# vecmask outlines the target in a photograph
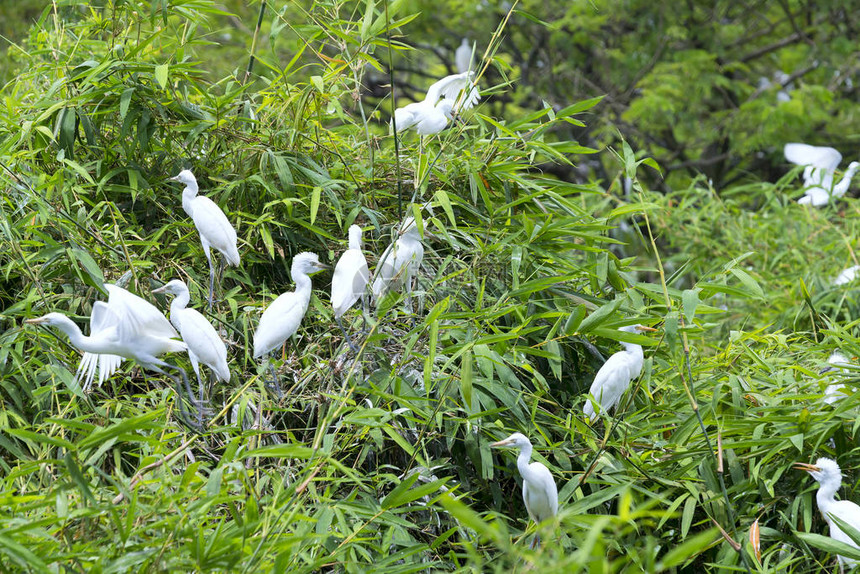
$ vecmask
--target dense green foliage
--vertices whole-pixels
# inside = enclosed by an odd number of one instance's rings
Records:
[[[4,87],[0,120],[0,460],[0,569],[40,572],[211,571],[513,571],[689,571],[693,568],[815,572],[831,568],[832,547],[814,503],[814,481],[790,465],[829,453],[844,466],[843,498],[858,500],[856,394],[828,407],[819,398],[828,379],[817,373],[834,348],[856,357],[857,288],[831,284],[838,271],[855,263],[858,202],[850,198],[820,212],[796,205],[793,179],[716,189],[705,178],[675,177],[672,193],[650,192],[639,181],[658,178],[658,163],[697,159],[718,144],[734,171],[750,170],[750,152],[779,150],[785,139],[856,126],[856,87],[825,97],[815,79],[848,52],[838,5],[815,15],[800,1],[759,8],[761,19],[742,17],[719,1],[710,10],[731,23],[702,34],[712,20],[691,3],[666,14],[656,3],[616,2],[611,9],[566,1],[556,14],[535,1],[505,11],[492,3],[342,2],[221,4],[206,0],[69,0],[48,5],[5,56],[15,75]],[[180,188],[166,179],[188,167],[238,230],[242,266],[225,270],[211,318],[228,341],[232,381],[212,388],[207,431],[192,433],[176,418],[177,399],[168,381],[127,365],[105,385],[85,395],[73,376],[80,354],[55,332],[24,326],[23,320],[56,310],[83,325],[103,286],[130,272],[128,288],[166,310],[166,301],[148,293],[172,277],[186,280],[198,309],[207,294],[208,270],[195,228],[181,208]],[[263,308],[279,293],[292,289],[288,263],[297,252],[313,251],[332,264],[344,249],[347,226],[361,224],[372,269],[406,214],[415,216],[426,237],[418,301],[411,312],[396,295],[383,300],[362,335],[358,308],[347,316],[362,348],[355,358],[334,325],[328,294],[330,273],[314,276],[315,293],[301,329],[274,361],[286,395],[279,400],[266,388],[263,368],[251,358],[252,334]],[[459,45],[460,28],[435,49],[429,38],[466,21],[487,57],[480,86],[493,86],[488,101],[424,145],[406,131],[397,144],[390,132],[389,61],[400,103],[416,98],[451,62],[431,60]],[[757,69],[726,64],[722,48],[749,35],[768,46],[803,15],[833,50],[786,110],[752,96],[725,117],[715,101],[748,85]],[[489,443],[518,430],[529,436],[559,485],[561,508],[551,543],[534,550],[512,453],[491,453]],[[646,344],[646,368],[613,415],[588,426],[581,409],[593,374],[620,339]],[[790,44],[772,54],[797,66],[811,44]],[[660,327],[657,336],[626,335],[615,328],[636,321]],[[752,134],[738,129],[770,114],[791,116]],[[589,183],[576,183],[574,167],[600,158]],[[637,133],[665,137],[668,124],[687,155]],[[761,527],[761,558],[749,546],[748,533],[756,519]],[[624,35],[616,31],[651,18],[661,26]],[[599,81],[593,90],[566,92],[578,77]],[[260,406],[272,428],[254,427],[252,405]],[[668,42],[681,46],[672,62],[649,57],[669,49]],[[624,176],[633,182],[630,196],[616,193]],[[543,37],[528,58],[523,45]],[[690,23],[664,28],[669,17]],[[768,18],[777,24],[756,36]]]

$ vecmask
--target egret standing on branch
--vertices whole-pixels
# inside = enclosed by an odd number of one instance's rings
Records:
[[[262,316],[254,335],[254,358],[263,357],[281,345],[297,331],[309,305],[312,289],[311,274],[330,267],[321,263],[317,255],[313,253],[305,252],[297,255],[293,258],[291,269],[291,276],[296,285],[295,291],[283,293],[267,307]],[[280,390],[275,377],[273,382],[280,395]]]
[[[220,207],[207,197],[198,195],[199,188],[195,177],[191,171],[186,169],[171,179],[185,185],[182,196],[182,204],[185,211],[192,219],[199,233],[203,249],[209,263],[210,271],[210,284],[208,305],[211,310],[214,298],[215,269],[210,252],[211,247],[222,253],[227,263],[232,266],[237,266],[241,263],[237,247],[237,234]]]
[[[380,259],[372,287],[373,297],[377,305],[385,294],[392,290],[400,290],[405,285],[407,301],[413,289],[413,283],[416,279],[423,259],[424,249],[414,217],[408,217],[403,223],[400,237],[387,248]]]
[[[167,293],[175,296],[170,306],[170,321],[179,332],[188,349],[188,355],[199,384],[199,399],[201,406],[204,401],[204,386],[200,373],[200,363],[210,368],[218,380],[225,382],[230,381],[230,372],[227,362],[227,352],[225,344],[209,321],[195,309],[186,307],[190,300],[189,290],[183,281],[176,279],[169,282],[160,288],[153,291],[154,294]]]
[[[539,462],[533,462],[529,463],[532,451],[532,445],[527,437],[520,433],[514,433],[504,440],[492,443],[490,447],[507,447],[518,448],[520,452],[517,459],[517,467],[523,480],[523,499],[530,518],[538,525],[556,515],[558,511],[558,495],[557,488],[551,473],[546,466]],[[540,543],[540,537],[537,533],[531,547],[533,548]]]
[[[367,261],[361,249],[362,231],[358,225],[351,225],[348,232],[349,238],[348,249],[342,254],[335,267],[331,287],[331,301],[336,321],[353,352],[357,351],[341,321],[341,317],[363,296],[370,277]]]
[[[644,354],[641,346],[634,343],[620,342],[625,350],[617,352],[610,357],[598,371],[590,388],[588,397],[584,407],[584,413],[593,422],[601,411],[607,412],[615,406],[629,386],[631,381],[640,376],[644,361]],[[635,333],[639,331],[655,331],[655,329],[639,325],[632,325],[619,328],[618,330],[629,333]]]
[[[834,184],[835,171],[842,160],[842,155],[835,148],[814,146],[801,143],[787,143],[784,148],[784,155],[788,161],[801,166],[806,166],[803,173],[805,196],[799,199],[797,203],[808,204],[818,207],[826,205],[830,200],[842,197],[849,188],[852,177],[860,166],[858,162],[851,162],[843,177],[838,183]]]
[[[431,85],[423,101],[409,104],[395,110],[394,115],[394,122],[398,132],[414,127],[419,135],[431,135],[441,132],[452,118],[453,114],[470,109],[475,106],[480,99],[480,94],[473,82],[474,72],[466,72],[448,76]]]
[[[814,465],[803,463],[795,463],[794,468],[808,472],[820,484],[816,497],[817,505],[829,527],[831,538],[837,541],[843,542],[860,550],[857,544],[833,521],[833,516],[857,529],[860,529],[860,506],[851,501],[835,499],[835,495],[841,485],[842,476],[841,471],[837,463],[831,459],[822,457],[818,459]],[[851,569],[857,564],[855,560],[837,555],[841,572],[846,564]]]
[[[67,335],[72,345],[84,352],[77,373],[78,380],[85,379],[84,391],[89,391],[97,369],[100,384],[112,375],[119,367],[123,359],[133,360],[145,369],[164,374],[173,380],[181,394],[179,380],[163,369],[173,370],[181,374],[190,402],[195,403],[184,369],[159,359],[162,354],[185,351],[187,347],[185,343],[177,339],[178,334],[160,311],[152,304],[116,285],[104,284],[109,296],[107,302],[97,301],[92,307],[90,336],[85,336],[77,325],[65,315],[54,312],[35,319],[25,320],[29,324],[53,326]],[[184,408],[180,399],[179,404],[183,414]]]

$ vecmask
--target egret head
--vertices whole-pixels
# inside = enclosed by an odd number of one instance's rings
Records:
[[[833,460],[828,458],[822,457],[817,460],[814,465],[803,463],[794,463],[794,469],[803,470],[807,472],[817,481],[822,484],[827,483],[840,485],[842,477],[841,471],[837,463]]]
[[[157,294],[162,294],[167,293],[175,295],[182,293],[188,292],[188,289],[186,285],[182,280],[178,279],[174,279],[169,282],[161,287],[152,291],[152,293]]]
[[[354,224],[350,226],[348,232],[348,236],[349,240],[348,244],[350,249],[361,249],[362,237],[362,230],[360,226]]]
[[[24,322],[28,324],[51,326],[55,326],[69,321],[68,317],[60,313],[52,312],[37,318],[24,320]]]
[[[854,172],[859,168],[860,168],[860,162],[858,162],[854,161],[849,164],[847,170],[849,172],[853,175]]]
[[[195,177],[191,171],[187,169],[183,169],[179,174],[169,179],[173,181],[177,181],[183,184],[188,185],[192,185],[197,183]]]
[[[320,262],[317,254],[309,252],[304,252],[297,255],[293,258],[291,269],[291,274],[294,278],[299,275],[310,275],[319,271],[330,268],[330,266]]]
[[[527,446],[531,446],[529,439],[524,435],[520,433],[514,433],[502,441],[500,441],[490,444],[491,447],[502,447],[517,448],[521,449]]]

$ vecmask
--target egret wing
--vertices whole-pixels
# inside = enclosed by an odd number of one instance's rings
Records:
[[[600,406],[602,410],[609,410],[619,401],[634,375],[631,357],[626,352],[619,352],[612,355],[604,364],[597,373],[589,391]]]
[[[164,315],[152,304],[122,288],[111,284],[105,284],[109,297],[107,304],[118,318],[117,331],[121,341],[132,341],[143,333],[153,337],[176,338],[180,337]]]
[[[369,279],[369,269],[364,255],[359,249],[347,249],[336,264],[332,280],[331,301],[336,317],[342,316],[348,309],[352,307],[365,290]]]
[[[98,372],[98,380],[100,385],[112,375],[120,366],[124,358],[117,355],[107,354],[98,354],[86,352],[82,356],[76,375],[78,381],[84,381],[83,389],[88,390],[92,385],[97,370]],[[119,317],[106,302],[98,301],[93,304],[90,320],[90,336],[96,338],[111,338],[116,337],[120,321]]]
[[[210,245],[225,255],[230,265],[238,266],[240,262],[237,246],[237,235],[235,230],[220,207],[207,197],[203,196],[198,196],[194,199],[193,214],[192,218],[197,229],[201,236]]]
[[[310,301],[292,291],[281,295],[267,307],[262,316],[254,335],[254,357],[258,358],[270,352],[284,342],[297,331]]]
[[[537,524],[557,514],[558,504],[558,493],[554,479],[550,471],[541,462],[533,462],[529,464],[530,474],[529,478],[523,480],[523,499],[530,516]]]
[[[400,108],[395,109],[394,116],[394,120],[398,133],[415,125],[420,119],[420,112],[423,102],[412,103]]]
[[[374,300],[378,300],[389,290],[390,282],[397,273],[394,266],[395,262],[394,247],[396,242],[388,246],[380,258],[376,269],[375,276],[372,286],[372,292]]]
[[[189,353],[194,353],[199,362],[207,366],[215,372],[222,381],[227,381],[231,377],[227,365],[227,353],[226,346],[215,329],[207,319],[195,309],[187,308],[171,312],[179,315],[180,333],[188,348]]]
[[[787,160],[798,165],[811,166],[828,170],[835,170],[839,165],[842,160],[841,153],[832,147],[812,146],[807,144],[797,143],[787,143],[784,148],[784,155]]]
[[[468,90],[468,93],[463,97],[458,110],[466,110],[474,107],[480,99],[480,95],[476,87],[472,83],[473,72],[466,72],[447,76],[433,84],[429,89],[425,101],[435,106],[440,97],[451,100],[452,104],[458,102],[458,97],[462,91]]]

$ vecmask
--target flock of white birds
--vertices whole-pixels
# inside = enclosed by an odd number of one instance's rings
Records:
[[[177,389],[184,389],[189,401],[197,406],[197,425],[191,421],[179,400],[185,423],[202,429],[205,393],[199,365],[207,366],[218,381],[230,381],[226,344],[206,317],[190,306],[190,292],[184,281],[174,279],[152,293],[173,295],[169,321],[154,305],[117,285],[105,284],[108,300],[93,303],[89,337],[67,316],[54,312],[25,322],[55,327],[68,336],[71,344],[83,352],[76,376],[87,392],[97,378],[100,385],[115,372],[126,359],[172,379]],[[475,48],[465,38],[455,54],[459,71],[432,84],[423,100],[396,109],[391,123],[395,132],[414,128],[420,137],[440,133],[459,113],[476,105],[481,98],[471,68]],[[280,347],[298,330],[310,303],[313,274],[327,268],[313,252],[295,255],[290,270],[296,290],[281,294],[264,310],[254,334],[253,358],[263,358]],[[214,303],[216,270],[211,251],[220,252],[226,265],[240,266],[236,231],[218,205],[200,192],[194,173],[184,169],[172,179],[185,185],[181,204],[196,226],[209,267],[208,308]],[[852,162],[838,183],[834,177],[843,157],[836,149],[789,142],[783,150],[787,160],[803,167],[804,195],[798,203],[821,207],[844,195],[860,163]],[[402,222],[398,237],[381,256],[371,288],[372,298],[378,302],[388,291],[403,291],[407,298],[415,286],[424,251],[421,235],[413,217]],[[366,306],[366,290],[372,276],[362,249],[362,229],[354,224],[348,230],[348,247],[334,267],[330,300],[338,326],[352,351],[359,352],[341,319],[361,298]],[[582,410],[591,423],[615,407],[633,380],[640,376],[645,358],[641,345],[622,341],[623,349],[610,357],[597,372]],[[516,433],[489,446],[519,448],[517,467],[523,481],[522,496],[530,518],[539,525],[552,521],[558,511],[558,491],[551,472],[541,462],[530,462],[533,447],[526,436]],[[858,547],[833,521],[834,516],[860,530],[860,507],[851,502],[834,500],[842,479],[838,464],[822,457],[814,465],[798,463],[794,466],[810,473],[820,484],[816,500],[834,539]],[[186,351],[198,381],[198,394],[195,399],[184,370],[161,359],[161,355]],[[824,401],[831,404],[843,396],[843,384],[832,384],[826,390]],[[829,358],[833,369],[850,364],[838,351]],[[656,330],[642,325],[631,325],[618,329],[627,333]],[[855,566],[855,561],[839,556],[840,565]],[[836,284],[853,279],[853,275],[837,279]],[[536,533],[533,548],[541,540]]]

